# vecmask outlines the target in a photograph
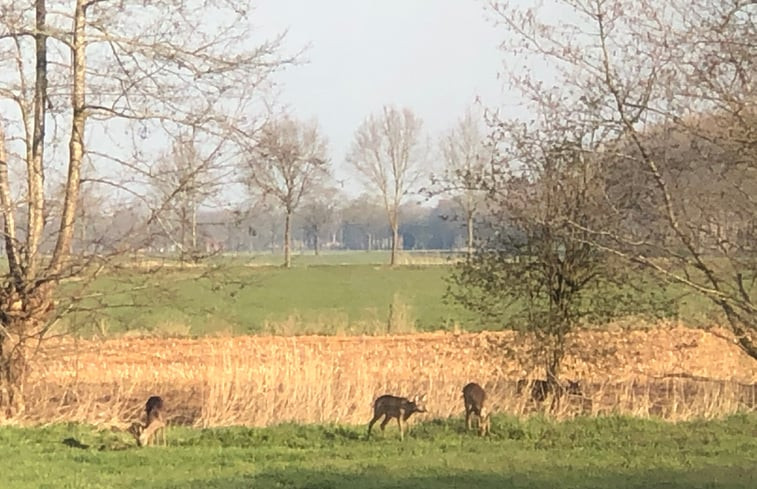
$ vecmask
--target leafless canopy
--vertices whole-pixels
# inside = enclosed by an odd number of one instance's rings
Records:
[[[249,182],[253,191],[261,191],[264,197],[270,196],[283,207],[285,214],[285,232],[284,241],[285,267],[291,266],[291,217],[301,203],[304,196],[318,189],[318,181],[328,175],[328,165],[326,141],[315,122],[302,123],[287,116],[267,122],[262,128],[258,136],[252,158],[249,162]]]
[[[393,238],[391,260],[392,265],[396,264],[397,252],[399,248],[399,208],[411,191],[418,178],[427,148],[422,132],[422,122],[413,112],[406,108],[402,109],[386,106],[380,115],[370,115],[356,131],[351,149],[346,159],[365,180],[368,184],[379,192],[383,200]]]
[[[454,127],[447,131],[441,138],[439,143],[445,166],[442,174],[435,183],[434,193],[451,194],[463,213],[466,225],[468,253],[472,253],[474,241],[474,221],[477,211],[481,208],[486,187],[487,172],[492,162],[492,146],[487,144],[487,137],[482,126],[484,117],[475,117],[473,109],[468,109],[465,114]]]

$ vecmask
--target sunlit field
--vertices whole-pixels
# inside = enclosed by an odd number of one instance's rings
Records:
[[[83,336],[109,336],[127,333],[167,336],[197,336],[207,334],[245,334],[256,333],[279,334],[378,334],[446,330],[480,331],[507,329],[507,323],[483,323],[469,312],[445,297],[455,258],[445,253],[402,253],[399,266],[393,268],[386,266],[387,256],[385,252],[332,252],[319,255],[296,255],[291,270],[276,266],[281,256],[268,254],[214,257],[198,265],[182,265],[173,260],[140,258],[122,263],[116,268],[105,271],[92,282],[76,281],[65,284],[60,297],[76,294],[86,297],[61,324],[61,328],[72,330]],[[708,326],[722,321],[716,307],[700,297],[680,287],[671,287],[668,293],[676,305],[669,318],[691,326]]]
[[[562,372],[563,378],[581,380],[583,395],[567,397],[553,410],[550,402],[532,402],[528,390],[517,392],[517,380],[543,376],[543,366],[530,353],[534,340],[511,331],[476,333],[431,333],[373,336],[207,336],[200,338],[170,338],[54,339],[45,343],[33,361],[25,413],[16,419],[27,424],[72,421],[124,429],[143,414],[145,398],[158,393],[166,399],[165,416],[169,423],[202,427],[242,425],[269,426],[283,422],[360,424],[368,421],[373,400],[387,392],[409,397],[427,393],[427,413],[418,417],[432,419],[459,415],[462,409],[461,388],[474,380],[487,390],[490,410],[525,417],[546,412],[557,419],[618,414],[675,421],[716,418],[754,410],[757,404],[757,363],[736,347],[725,330],[710,331],[661,325],[650,330],[630,330],[619,327],[579,332],[569,337]]]

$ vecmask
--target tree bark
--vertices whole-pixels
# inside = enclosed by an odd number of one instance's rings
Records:
[[[25,281],[35,280],[40,257],[38,250],[44,230],[44,177],[43,166],[47,94],[47,67],[46,4],[46,0],[35,0],[35,49],[36,55],[34,105],[34,123],[32,141],[31,161],[27,161],[27,182],[29,194],[28,206],[29,232],[25,254]]]
[[[473,213],[469,211],[467,214],[467,252],[468,256],[472,255],[473,251],[473,242],[474,238],[473,229]]]
[[[86,118],[85,104],[86,48],[85,26],[86,22],[85,14],[86,4],[85,0],[77,0],[74,19],[74,28],[72,44],[72,62],[73,76],[72,99],[72,122],[71,135],[69,143],[69,160],[64,202],[58,237],[48,271],[52,275],[59,274],[70,253],[80,186],[80,172],[84,151],[84,134]]]
[[[8,259],[9,271],[17,288],[21,285],[23,278],[16,234],[15,210],[12,205],[12,199],[10,189],[9,177],[4,127],[0,120],[0,207],[3,217],[3,225],[5,248]]]
[[[391,253],[390,266],[394,267],[397,263],[397,258],[399,242],[399,238],[398,223],[394,223],[392,226],[392,246]]]
[[[190,210],[191,214],[191,254],[194,259],[197,259],[197,208],[196,203],[194,197],[191,200],[191,206]]]
[[[284,242],[284,267],[289,268],[291,267],[291,245],[290,241],[291,225],[291,211],[287,211],[285,219]]]

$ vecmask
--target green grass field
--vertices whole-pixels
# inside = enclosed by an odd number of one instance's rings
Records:
[[[751,414],[716,421],[670,424],[659,421],[623,418],[580,419],[559,423],[535,417],[522,421],[503,417],[494,418],[493,435],[485,440],[464,432],[462,419],[415,424],[405,442],[398,441],[396,425],[391,423],[384,435],[365,441],[364,427],[283,425],[269,428],[232,428],[205,430],[175,427],[168,432],[168,447],[136,448],[126,434],[98,430],[82,425],[58,425],[36,428],[0,428],[0,471],[3,489],[124,488],[310,488],[530,488],[686,488],[757,488],[757,415]]]
[[[385,331],[391,310],[402,330],[433,330],[449,328],[456,322],[474,326],[463,308],[443,302],[446,285],[444,279],[449,272],[448,267],[425,267],[407,266],[394,269],[376,265],[298,266],[288,270],[277,267],[254,267],[226,266],[204,270],[161,270],[153,274],[132,272],[100,277],[89,288],[99,296],[81,303],[85,311],[71,315],[68,319],[84,335],[91,333],[96,325],[106,324],[108,334],[134,330],[199,335],[221,331],[237,334],[265,332],[287,334],[311,332],[331,334]]]
[[[357,253],[296,257],[294,267],[289,270],[261,263],[276,256],[218,258],[200,267],[184,269],[165,267],[149,271],[127,267],[100,276],[82,292],[91,297],[77,304],[80,310],[68,316],[65,323],[84,335],[101,334],[118,334],[129,331],[167,335],[200,335],[219,332],[235,334],[261,333],[292,334],[312,333],[335,334],[377,333],[444,330],[458,327],[470,331],[506,328],[507,324],[483,324],[460,306],[443,300],[452,264],[386,266],[384,253]],[[678,306],[678,317],[686,323],[695,326],[719,321],[717,309],[704,299],[681,288],[672,288],[669,292]],[[72,281],[61,289],[61,298],[77,292],[82,283]]]

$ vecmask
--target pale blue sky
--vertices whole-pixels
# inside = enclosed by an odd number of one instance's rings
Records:
[[[425,128],[434,141],[443,130],[453,125],[477,96],[490,107],[503,102],[502,81],[497,79],[501,57],[497,47],[503,36],[486,18],[483,1],[476,0],[258,0],[251,21],[268,33],[289,29],[286,45],[293,50],[309,43],[310,47],[306,54],[307,64],[291,68],[277,77],[281,83],[280,102],[287,104],[293,114],[303,118],[316,117],[328,138],[333,162],[343,177],[344,157],[356,128],[368,114],[378,111],[385,104],[407,106],[423,118]]]

